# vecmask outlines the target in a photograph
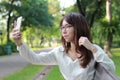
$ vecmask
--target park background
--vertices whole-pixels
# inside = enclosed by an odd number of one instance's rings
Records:
[[[119,65],[120,59],[120,14],[119,16],[120,10],[120,4],[119,0],[73,0],[73,4],[72,2],[71,5],[67,6],[65,5],[71,1],[69,0],[64,0],[67,2],[62,2],[62,6],[59,0],[0,0],[0,56],[2,57],[7,55],[8,56],[12,55],[12,53],[17,52],[15,43],[13,41],[11,37],[11,32],[13,28],[13,23],[17,18],[17,17],[21,16],[23,17],[21,26],[22,36],[22,40],[29,45],[30,48],[34,50],[39,50],[45,48],[53,48],[57,46],[61,45],[61,33],[59,28],[59,24],[62,17],[66,14],[72,12],[77,12],[82,14],[87,20],[89,24],[91,31],[93,42],[101,46],[108,55],[112,58],[115,63],[116,67],[116,73],[119,77],[120,75],[120,67],[119,69],[120,63]],[[55,66],[50,72],[50,73],[46,79],[47,80],[64,80],[59,71],[57,66]],[[32,64],[32,68],[35,67],[39,68],[41,66],[37,66],[33,65]],[[11,80],[15,79],[12,75],[11,77],[13,77]],[[29,78],[27,79],[22,79],[25,80],[29,80]],[[7,78],[6,78],[2,80],[7,80]],[[26,73],[22,75],[24,76]],[[29,66],[26,67],[30,67],[31,65]]]

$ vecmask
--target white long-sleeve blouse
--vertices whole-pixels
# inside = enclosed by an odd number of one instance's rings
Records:
[[[86,68],[82,68],[79,63],[80,63],[78,59],[74,60],[74,61],[64,52],[64,48],[62,46],[54,48],[54,49],[48,52],[41,52],[40,54],[36,54],[34,51],[30,50],[28,46],[26,44],[22,44],[22,45],[17,47],[18,50],[21,56],[22,56],[30,62],[34,64],[43,65],[58,65],[60,70],[60,71],[65,79],[66,80],[91,80],[93,79],[94,71],[95,73],[94,65],[95,61],[105,63],[103,64],[107,67],[106,68],[112,71],[114,71],[115,67],[113,62],[108,56],[99,46],[94,44],[94,46],[98,49],[96,53],[93,53],[94,57],[94,60],[91,60],[91,61],[87,66]]]

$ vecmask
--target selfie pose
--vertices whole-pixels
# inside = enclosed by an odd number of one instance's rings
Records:
[[[17,24],[15,21],[14,25],[14,29],[12,31],[12,35],[15,43],[16,43],[19,54],[30,62],[34,64],[45,65],[58,65],[61,73],[65,79],[66,80],[91,80],[93,79],[95,70],[94,67],[95,62],[99,62],[103,63],[107,70],[114,71],[115,69],[114,63],[113,62],[103,50],[97,45],[92,43],[91,39],[90,30],[85,18],[79,13],[75,13],[73,12],[68,14],[63,17],[60,23],[60,28],[62,36],[62,46],[57,47],[52,50],[48,52],[41,52],[40,54],[36,54],[34,51],[30,50],[28,46],[23,42],[21,38],[22,36],[20,30],[15,28]]]

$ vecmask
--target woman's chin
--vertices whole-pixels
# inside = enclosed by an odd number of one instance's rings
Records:
[[[66,39],[65,40],[66,42],[70,42],[70,40]]]

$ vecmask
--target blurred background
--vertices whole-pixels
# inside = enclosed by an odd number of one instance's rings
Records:
[[[120,51],[120,8],[120,1],[118,0],[0,0],[0,56],[10,55],[15,52],[17,52],[15,43],[13,41],[10,34],[13,28],[13,23],[17,18],[17,17],[21,16],[23,17],[21,26],[22,36],[22,40],[29,45],[30,48],[34,50],[38,50],[42,48],[55,47],[61,45],[61,33],[59,28],[59,24],[62,17],[66,14],[72,12],[77,12],[82,14],[87,20],[89,24],[91,31],[93,42],[101,46],[104,50],[113,60],[117,62],[120,61]],[[119,67],[117,74],[120,75],[120,69]]]

